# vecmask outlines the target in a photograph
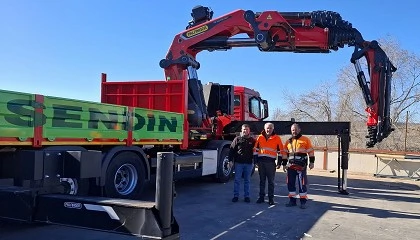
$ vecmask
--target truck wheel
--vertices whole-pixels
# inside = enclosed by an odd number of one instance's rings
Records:
[[[127,152],[122,152],[115,156],[111,161],[107,169],[105,178],[105,192],[107,197],[117,198],[134,199],[138,199],[143,191],[146,181],[144,165],[142,159],[138,155],[133,152],[125,151]]]
[[[225,183],[229,181],[232,175],[233,171],[234,170],[230,167],[229,166],[228,162],[229,162],[228,158],[229,150],[228,148],[224,148],[221,152],[219,159],[217,170],[217,181],[223,183]]]

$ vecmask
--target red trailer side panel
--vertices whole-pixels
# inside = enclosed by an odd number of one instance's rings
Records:
[[[101,89],[101,102],[105,103],[136,107],[173,112],[184,113],[184,99],[185,81],[181,80],[173,80],[171,81],[153,81],[113,82],[102,82]]]
[[[188,117],[187,106],[188,99],[187,80],[153,81],[136,81],[114,82],[107,82],[106,75],[105,73],[102,74],[101,93],[101,102],[104,103],[114,104],[127,106],[180,113],[184,114],[184,139],[183,137],[181,148],[185,149],[188,148],[188,134],[189,130],[187,121]]]

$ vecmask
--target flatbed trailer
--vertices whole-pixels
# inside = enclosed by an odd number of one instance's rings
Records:
[[[157,152],[155,173],[157,180],[156,202],[138,201],[146,181],[150,179],[150,162],[141,147],[145,144],[162,145],[180,145],[183,137],[183,115],[178,113],[62,98],[10,91],[0,90],[0,218],[17,221],[53,223],[132,235],[153,239],[178,239],[178,226],[172,214],[173,184],[173,153],[167,153],[164,162],[159,164],[159,155],[162,162],[162,154]],[[158,170],[163,165],[163,173]]]
[[[136,199],[140,196],[145,183],[156,170],[156,154],[152,160],[145,152],[148,146],[176,146],[182,143],[184,132],[183,128],[184,120],[183,114],[165,111],[86,101],[10,91],[0,90],[0,179],[13,179],[21,182],[25,180],[42,181],[48,180],[53,185],[58,182],[65,193],[76,195],[90,195],[94,189],[100,196]],[[152,163],[154,166],[152,174]]]

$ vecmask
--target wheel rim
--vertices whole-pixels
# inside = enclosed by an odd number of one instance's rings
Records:
[[[230,166],[229,165],[229,161],[228,156],[225,156],[224,160],[223,158],[223,172],[224,176],[229,176],[232,170]]]
[[[114,185],[117,192],[122,195],[127,195],[131,193],[133,191],[137,184],[138,178],[138,174],[135,167],[131,164],[124,164],[118,168],[115,174],[114,179]]]

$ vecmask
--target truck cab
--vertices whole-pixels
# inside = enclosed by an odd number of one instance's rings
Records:
[[[260,97],[259,92],[249,88],[241,86],[223,85],[216,83],[210,82],[203,85],[203,93],[205,104],[207,107],[207,112],[211,118],[213,117],[222,115],[229,118],[232,121],[261,121],[269,117],[268,108],[268,102]]]
[[[235,86],[234,91],[234,113],[233,115],[235,120],[244,121],[261,121],[269,117],[268,108],[268,104],[267,100],[262,99],[258,91],[241,86]]]

